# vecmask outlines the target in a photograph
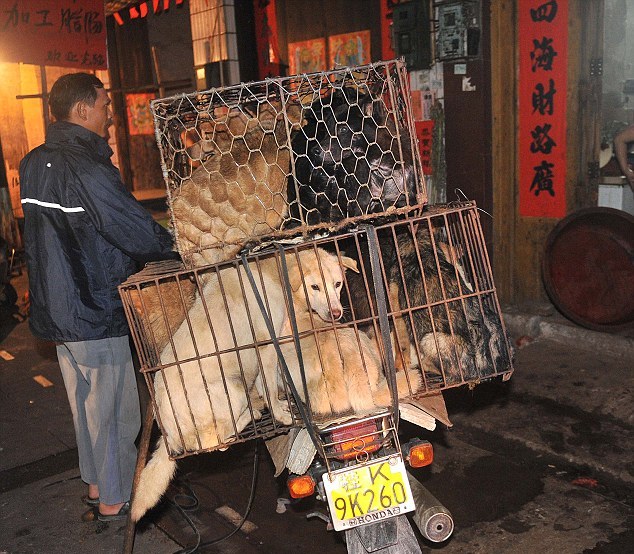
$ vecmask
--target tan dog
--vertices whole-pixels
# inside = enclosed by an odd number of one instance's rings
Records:
[[[170,192],[170,205],[178,249],[187,267],[196,267],[223,262],[234,257],[249,239],[271,233],[279,229],[287,210],[287,177],[290,172],[290,153],[288,132],[299,127],[301,116],[301,106],[290,103],[283,108],[277,102],[265,102],[257,105],[251,113],[239,108],[230,108],[224,115],[214,114],[214,119],[201,122],[196,134],[202,138],[199,142],[187,148],[193,170],[192,174]]]
[[[289,280],[291,286],[305,374],[311,409],[314,415],[322,418],[337,417],[344,413],[353,412],[357,415],[363,415],[391,404],[391,393],[382,370],[382,362],[377,342],[360,329],[353,327],[333,327],[325,321],[338,322],[343,315],[340,295],[344,279],[342,268],[358,272],[357,261],[341,255],[338,263],[326,263],[338,260],[336,256],[332,255],[328,258],[306,257],[301,264],[293,264],[289,270]],[[399,397],[407,396],[416,392],[421,386],[421,374],[415,370],[397,373],[397,388]],[[293,344],[285,343],[282,349],[292,377],[303,400],[306,401],[301,379],[299,363]],[[290,335],[290,322],[286,321],[283,333]],[[320,317],[314,317],[311,312],[315,312]],[[328,303],[323,305],[324,296]]]

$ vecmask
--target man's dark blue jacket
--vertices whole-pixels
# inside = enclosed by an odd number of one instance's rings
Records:
[[[124,187],[118,170],[110,161],[112,150],[103,138],[80,126],[66,122],[56,122],[49,126],[45,143],[29,153],[20,164],[21,200],[24,212],[24,238],[30,294],[30,328],[37,337],[61,342],[92,340],[126,335],[129,331],[117,286],[148,261],[173,257],[171,234],[161,227]]]

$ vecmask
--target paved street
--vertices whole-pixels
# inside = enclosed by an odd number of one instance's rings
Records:
[[[429,437],[435,445],[435,464],[415,474],[451,511],[456,525],[454,536],[444,545],[432,545],[419,538],[425,552],[462,553],[618,554],[634,551],[633,510],[633,386],[634,348],[631,334],[608,335],[581,330],[554,316],[534,320],[512,313],[507,318],[515,339],[527,334],[516,354],[516,373],[508,383],[495,382],[447,392],[446,399],[453,428],[439,427]],[[0,348],[10,355],[0,359],[0,554],[119,552],[123,543],[123,525],[81,523],[83,485],[79,478],[71,418],[53,346],[33,339],[26,323],[5,312],[0,327]],[[231,538],[199,551],[227,553],[346,553],[345,544],[318,519],[304,520],[307,514],[322,507],[309,500],[295,503],[283,513],[275,513],[284,483],[274,480],[272,465],[264,448],[260,445],[258,475],[253,504],[246,526]],[[246,443],[224,452],[191,457],[181,462],[178,482],[171,490],[170,500],[186,507],[197,497],[198,508],[185,512],[205,543],[232,531],[231,519],[243,514],[249,502],[253,473],[254,443]],[[196,543],[196,533],[169,500],[151,514],[137,530],[135,553],[171,553]],[[423,434],[405,423],[403,430],[406,435]],[[25,284],[17,278],[17,289]]]

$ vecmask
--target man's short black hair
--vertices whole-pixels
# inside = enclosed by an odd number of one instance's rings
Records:
[[[97,88],[104,88],[103,82],[94,75],[87,73],[72,73],[60,77],[53,85],[49,94],[49,105],[53,116],[59,121],[68,119],[70,114],[71,108],[78,102],[83,101],[93,107],[97,97]]]

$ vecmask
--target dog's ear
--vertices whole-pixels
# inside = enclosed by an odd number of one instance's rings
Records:
[[[344,268],[349,269],[355,272],[355,273],[359,273],[359,269],[358,266],[357,261],[349,257],[345,256],[340,256],[341,264]]]
[[[293,292],[297,292],[302,284],[302,280],[300,271],[298,265],[298,261],[295,254],[293,253],[286,256],[286,262],[288,274],[289,283]]]

